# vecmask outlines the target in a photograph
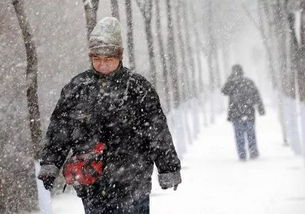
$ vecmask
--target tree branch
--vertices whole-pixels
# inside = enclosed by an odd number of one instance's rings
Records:
[[[138,6],[146,22],[150,22],[152,17],[152,2],[153,4],[152,0],[136,0]]]

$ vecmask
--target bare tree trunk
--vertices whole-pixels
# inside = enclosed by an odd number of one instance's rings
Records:
[[[270,10],[269,5],[268,7],[268,2],[264,0],[259,0],[258,3],[258,10],[259,16],[260,28],[261,34],[263,38],[263,42],[267,53],[269,70],[270,70],[272,84],[274,89],[277,88],[277,84],[275,67],[274,64],[275,62],[273,54],[272,55],[273,49],[273,40],[275,39],[274,32],[274,25],[271,17]],[[263,14],[265,14],[265,18],[268,26],[264,28],[264,22],[262,18]]]
[[[27,93],[27,97],[29,116],[29,123],[31,134],[32,141],[33,145],[32,149],[34,158],[37,159],[37,155],[39,150],[42,139],[42,135],[40,119],[40,114],[38,100],[37,80],[38,72],[38,64],[36,48],[33,40],[32,31],[26,15],[24,9],[24,5],[22,0],[12,0],[15,9],[19,24],[22,31],[26,53],[27,60],[26,77],[26,81],[28,85]]]
[[[22,32],[25,48],[27,61],[26,74],[27,91],[26,91],[29,123],[30,133],[31,133],[32,147],[31,156],[35,159],[33,160],[38,160],[39,149],[41,145],[42,141],[42,134],[41,127],[39,106],[38,97],[38,86],[37,82],[38,72],[38,64],[36,48],[33,39],[31,27],[24,9],[24,2],[21,0],[11,0],[14,7],[20,28]],[[23,209],[27,210],[37,208],[37,193],[34,176],[29,177],[23,176],[23,179],[31,179],[28,181],[27,191],[29,195],[27,207],[19,207],[20,210]],[[30,174],[35,175],[33,172],[35,171],[33,161],[33,165],[29,168],[33,170]],[[19,197],[17,193],[15,197]],[[18,201],[13,203],[17,203]]]
[[[230,62],[229,45],[228,45],[223,42],[221,42],[221,56],[223,60],[224,78],[226,78],[229,74]]]
[[[301,13],[300,20],[300,30],[299,34],[300,38],[300,40],[298,43],[296,25],[296,20],[295,11],[290,11],[287,17],[289,28],[290,47],[290,51],[291,67],[292,75],[296,77],[294,81],[299,81],[291,85],[293,94],[291,95],[294,97],[299,93],[301,102],[305,99],[305,88],[303,82],[304,84],[305,78],[305,63],[304,59],[305,55],[305,15],[303,11],[305,6],[304,2],[299,9],[302,9],[300,13]]]
[[[140,10],[142,14],[144,19],[146,36],[147,42],[147,46],[149,55],[150,69],[149,73],[150,77],[150,81],[151,80],[154,87],[156,87],[157,82],[156,77],[156,70],[155,57],[153,43],[152,28],[151,24],[152,14],[152,6],[153,2],[150,0],[145,0],[144,2],[137,0],[137,3]]]
[[[111,10],[112,16],[118,19],[120,19],[119,12],[119,8],[118,1],[116,0],[111,0]]]
[[[219,50],[217,42],[215,38],[213,40],[213,57],[214,61],[215,75],[215,84],[217,88],[220,88],[221,86],[221,77],[220,73],[219,56]]]
[[[133,24],[132,7],[132,1],[130,0],[125,0],[126,10],[127,28],[127,43],[128,55],[129,59],[130,69],[134,70],[136,67],[135,62],[134,45],[133,28]]]
[[[87,27],[87,39],[89,40],[90,33],[91,33],[97,22],[97,13],[99,2],[99,0],[83,0],[84,7],[86,19]]]
[[[160,13],[160,7],[159,0],[155,0],[156,10],[156,20],[157,38],[159,46],[161,62],[163,71],[163,82],[166,98],[165,96],[166,108],[169,111],[171,108],[170,95],[169,87],[169,83],[168,76],[169,76],[168,71],[165,54],[163,41],[162,38],[161,22]]]
[[[195,79],[197,83],[197,92],[195,92],[199,95],[203,92],[205,93],[203,82],[202,73],[202,59],[201,57],[203,53],[205,50],[201,43],[199,35],[198,28],[193,24],[192,27],[192,31],[195,37],[195,44],[196,60],[198,77],[199,78]],[[191,13],[192,23],[195,23],[196,23],[196,17],[195,12],[194,5],[189,5],[191,6],[190,15]]]
[[[296,98],[296,89],[297,91],[296,84],[297,78],[293,78],[298,76],[298,59],[297,61],[298,55],[298,43],[296,35],[295,22],[295,15],[292,13],[291,12],[288,16],[288,20],[290,32],[290,49],[291,69],[292,81],[290,76],[290,91],[291,93],[289,95],[295,98]]]
[[[171,1],[170,0],[166,0],[167,12],[167,21],[168,27],[167,25],[168,33],[168,52],[170,75],[172,82],[173,90],[174,104],[174,108],[177,108],[181,101],[180,98],[180,91],[178,75],[177,58],[176,54],[175,41],[173,24],[172,17]]]
[[[300,34],[301,42],[298,55],[299,63],[298,81],[300,97],[300,101],[304,102],[305,100],[305,88],[304,84],[305,80],[305,41],[305,11],[304,13],[305,7],[305,2],[303,2],[301,10],[301,29]]]
[[[151,20],[147,20],[146,22],[145,20],[145,26],[146,36],[148,48],[149,55],[150,69],[150,74],[152,83],[155,88],[157,85],[156,68],[155,60],[155,56],[153,44],[153,38],[152,31]],[[150,1],[152,0],[148,0]]]
[[[209,95],[207,95],[211,98],[209,99],[210,109],[210,122],[213,123],[214,123],[215,119],[214,104],[214,99],[215,83],[215,79],[213,66],[213,62],[212,53],[208,53],[208,60],[207,60],[209,72],[209,87]]]
[[[208,54],[207,61],[209,72],[209,82],[210,110],[210,119],[211,123],[214,123],[215,117],[214,98],[214,94],[216,87],[216,73],[214,65],[214,50],[215,48],[214,43],[213,26],[212,28],[213,22],[212,11],[212,4],[211,0],[209,0],[208,5],[207,20],[208,18],[207,30],[208,36]]]
[[[213,11],[213,4],[214,0],[210,0],[208,1],[207,16],[208,21],[207,26],[207,30],[208,36],[207,34],[208,42],[208,63],[209,71],[211,96],[214,93],[217,87],[220,87],[220,75],[218,59],[218,51],[217,40],[216,35],[214,31],[214,27],[213,27],[215,23]],[[214,105],[212,102],[212,106]]]
[[[212,4],[211,0],[209,0],[208,5],[207,19],[208,19],[207,31],[208,35],[208,60],[207,60],[209,72],[209,88],[211,93],[213,93],[215,89],[215,73],[213,63],[214,60],[213,60],[214,44],[214,40],[212,31],[213,31],[212,25],[213,25],[212,11],[211,10]]]
[[[279,76],[279,82],[278,80],[279,85],[278,85],[281,92],[284,92],[285,86],[285,78],[287,75],[287,56],[286,37],[286,33],[288,29],[286,23],[287,17],[286,19],[286,14],[284,13],[284,9],[282,3],[281,5],[281,0],[277,0],[275,6],[274,4],[274,9],[275,19],[278,22],[275,22],[276,31],[278,40],[277,45],[278,49],[280,66],[279,71],[280,71]]]
[[[178,46],[180,50],[182,63],[182,75],[181,73],[182,78],[181,85],[182,98],[185,102],[187,99],[188,94],[189,96],[189,87],[188,89],[189,83],[189,73],[186,60],[185,45],[183,38],[182,29],[182,27],[181,20],[182,22],[180,9],[181,7],[181,2],[182,1],[178,0],[176,4],[175,12],[176,16],[177,36]]]
[[[192,87],[191,90],[191,96],[197,97],[197,89],[195,77],[195,64],[194,59],[195,61],[195,55],[194,51],[192,47],[190,33],[191,31],[189,27],[190,25],[187,14],[187,4],[184,0],[183,2],[182,9],[182,15],[184,23],[184,26],[183,26],[185,34],[185,38],[187,47],[187,55],[189,63],[190,73],[190,82]]]

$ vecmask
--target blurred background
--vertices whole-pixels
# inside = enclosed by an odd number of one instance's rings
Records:
[[[268,111],[274,113],[273,122],[280,127],[276,133],[279,145],[286,146],[299,158],[305,158],[305,60],[305,5],[303,0],[133,0],[39,0],[0,0],[0,97],[0,213],[21,213],[38,209],[37,192],[34,163],[38,161],[38,153],[43,141],[50,117],[64,85],[68,83],[73,76],[90,68],[87,44],[87,37],[97,21],[106,16],[114,16],[120,19],[124,41],[124,65],[143,75],[156,87],[168,119],[178,153],[182,159],[200,133],[206,132],[225,111],[227,107],[227,101],[220,91],[231,71],[232,65],[237,63],[242,65],[247,76],[253,79],[260,91]],[[61,192],[63,181],[58,180],[55,195]]]

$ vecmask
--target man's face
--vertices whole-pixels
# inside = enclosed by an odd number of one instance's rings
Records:
[[[94,69],[98,72],[102,74],[106,75],[111,73],[117,69],[120,62],[120,59],[116,57],[111,57],[100,55],[96,56],[92,56],[91,59]]]

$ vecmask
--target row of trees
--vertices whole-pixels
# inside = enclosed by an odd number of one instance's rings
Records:
[[[268,60],[269,71],[273,87],[278,92],[277,101],[279,108],[279,117],[281,122],[283,134],[283,140],[286,145],[291,145],[294,151],[298,154],[304,153],[304,147],[305,143],[303,135],[304,129],[304,112],[305,88],[304,84],[305,78],[305,65],[304,61],[305,53],[305,27],[304,23],[305,19],[305,5],[304,1],[298,0],[257,0],[257,16],[253,15],[244,3],[244,8],[254,24],[260,32]]]

